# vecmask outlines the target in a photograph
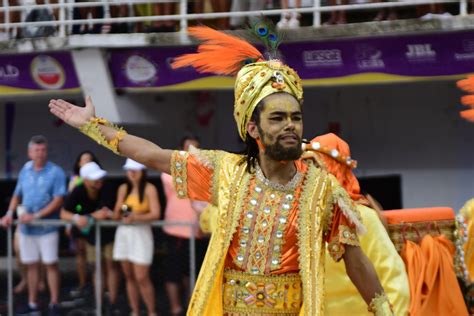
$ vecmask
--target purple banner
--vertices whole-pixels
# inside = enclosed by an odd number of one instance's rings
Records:
[[[307,43],[298,43],[287,45],[281,49],[285,57],[285,61],[297,71],[303,79],[310,79],[339,77],[364,73],[381,73],[409,77],[431,77],[457,75],[474,71],[474,32],[441,33],[427,35],[405,36],[395,36],[379,38],[349,39]]]
[[[42,90],[55,90],[78,89],[80,86],[75,71],[71,56],[69,52],[50,52],[52,53],[35,54],[0,55],[0,94],[38,92]]]
[[[191,53],[195,51],[195,47],[169,47],[161,48],[156,47],[152,48],[118,49],[111,51],[109,65],[114,84],[116,88],[144,87],[159,87],[177,84],[201,78],[206,76],[196,73],[192,68],[173,70],[170,65],[174,57],[187,53]]]
[[[469,31],[449,32],[435,34],[346,39],[282,44],[280,50],[285,62],[297,71],[307,86],[330,80],[342,83],[353,83],[420,79],[462,75],[474,71],[474,32]],[[155,47],[153,48],[112,50],[110,56],[110,67],[115,87],[120,88],[139,88],[150,87],[173,88],[211,88],[232,87],[232,80],[220,77],[210,80],[209,75],[199,75],[191,68],[174,70],[169,66],[172,58],[184,53],[194,52],[196,47]]]

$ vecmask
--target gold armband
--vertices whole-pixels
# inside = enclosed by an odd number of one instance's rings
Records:
[[[391,304],[390,303],[385,293],[381,293],[383,294],[376,294],[374,298],[372,300],[369,306],[368,311],[372,313],[376,316],[392,316],[394,315]]]
[[[127,133],[123,128],[116,125],[103,118],[98,118],[96,117],[91,119],[88,123],[82,126],[79,130],[86,135],[91,138],[98,143],[98,144],[107,148],[115,153],[120,155],[118,148],[119,143],[124,137]],[[107,140],[100,129],[99,125],[107,126],[117,131],[112,140],[108,141]]]

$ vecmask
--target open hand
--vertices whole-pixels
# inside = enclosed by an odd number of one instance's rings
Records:
[[[49,104],[50,112],[65,122],[72,127],[79,128],[84,125],[88,123],[95,115],[95,108],[90,97],[87,97],[85,101],[86,105],[83,107],[77,106],[70,103],[61,99],[52,99]]]

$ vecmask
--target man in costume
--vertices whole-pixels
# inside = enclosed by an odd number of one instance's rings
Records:
[[[351,158],[349,145],[335,134],[330,133],[316,137],[308,144],[303,144],[304,151],[302,159],[314,159],[325,170],[334,175],[355,202],[363,223],[367,229],[367,234],[360,236],[360,246],[373,264],[389,299],[393,306],[394,315],[407,316],[410,303],[410,292],[408,278],[403,261],[392,242],[376,210],[368,207],[368,202],[360,192],[359,183],[351,170],[358,164]],[[325,314],[333,316],[361,315],[369,315],[366,305],[355,287],[347,276],[343,262],[336,262],[326,255],[325,266]],[[201,217],[200,225],[204,232],[212,233],[218,227],[217,210],[213,205],[206,208]]]
[[[393,315],[391,307],[372,265],[360,248],[356,232],[365,231],[351,198],[334,178],[310,160],[302,161],[302,117],[301,106],[303,98],[301,80],[296,72],[278,60],[265,61],[260,52],[247,42],[206,27],[190,28],[191,34],[205,41],[198,49],[198,53],[181,56],[175,60],[173,67],[193,66],[199,71],[228,75],[238,73],[235,86],[235,107],[234,114],[240,136],[247,144],[247,155],[240,155],[219,151],[195,150],[191,152],[165,150],[150,142],[128,134],[104,119],[95,117],[95,111],[90,99],[86,99],[86,105],[83,109],[62,100],[51,100],[50,107],[52,113],[114,152],[138,161],[150,167],[172,175],[179,197],[210,202],[218,208],[218,227],[213,235],[188,308],[188,315],[323,315],[324,301],[324,260],[327,242],[330,255],[336,260],[344,259],[347,273],[374,315]],[[270,48],[275,49],[278,36],[265,25],[256,23],[255,28],[257,35],[264,37]]]

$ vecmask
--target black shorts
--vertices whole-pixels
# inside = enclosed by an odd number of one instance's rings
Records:
[[[188,277],[190,273],[190,253],[189,249],[190,240],[186,238],[182,238],[166,235],[167,251],[167,255],[164,261],[165,278],[166,282],[181,283],[184,277]],[[206,252],[209,241],[206,237],[202,239],[195,239],[196,258],[195,262],[196,268],[196,279],[198,274]]]

